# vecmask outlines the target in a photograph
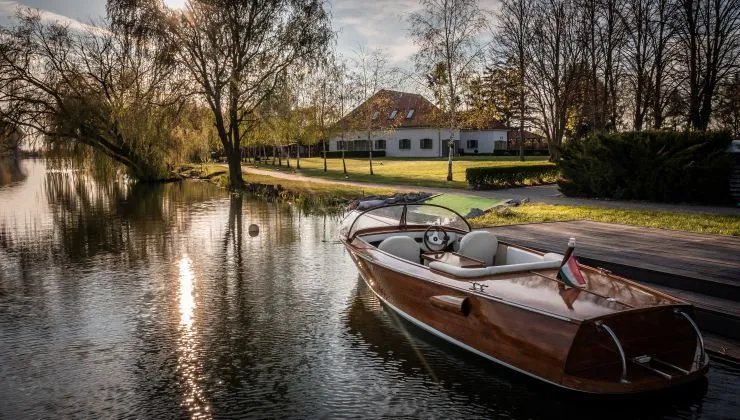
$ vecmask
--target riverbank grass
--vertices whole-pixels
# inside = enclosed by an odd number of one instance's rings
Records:
[[[296,173],[304,176],[382,184],[395,184],[419,187],[453,188],[464,189],[468,187],[465,178],[465,170],[470,167],[515,166],[525,166],[546,163],[547,157],[543,156],[526,157],[526,161],[520,162],[517,157],[507,156],[457,157],[453,163],[453,182],[446,181],[447,173],[447,158],[426,159],[406,158],[379,158],[373,159],[374,176],[369,174],[369,159],[345,159],[348,173],[346,179],[343,171],[342,160],[337,158],[327,159],[327,172],[323,172],[323,158],[300,158],[301,169],[297,171],[295,158],[290,160],[291,168],[296,169]],[[274,166],[270,163],[265,162],[255,165],[255,167],[268,170]],[[284,158],[282,168],[286,167],[286,162]]]
[[[298,197],[309,197],[326,202],[335,202],[345,200],[350,200],[373,195],[391,195],[396,191],[390,188],[360,187],[344,184],[337,184],[322,182],[300,181],[249,173],[243,175],[244,181],[248,183],[278,186]],[[199,178],[207,178],[224,187],[228,186],[228,167],[222,164],[197,164],[184,167],[180,172],[194,171]]]
[[[502,211],[492,211],[480,217],[470,219],[469,222],[475,227],[484,227],[531,223],[584,220],[703,233],[740,236],[740,217],[702,214],[608,208],[529,203],[516,207],[509,207]],[[310,197],[314,203],[333,203],[360,198],[371,195],[391,195],[396,191],[391,188],[358,187],[344,184],[292,180],[262,175],[246,174],[244,178],[246,182],[277,186],[277,184],[297,197]],[[196,171],[197,175],[208,178],[224,186],[228,184],[228,172],[224,164],[205,164],[184,166],[179,172]],[[455,199],[467,206],[482,208],[486,203],[477,202],[474,196],[460,194],[464,199]],[[459,208],[460,212],[466,213],[463,208]],[[444,197],[450,195],[444,194],[437,197]],[[437,204],[446,205],[437,200]]]
[[[656,211],[603,208],[580,206],[550,205],[546,204],[529,203],[516,207],[510,207],[506,210],[490,212],[483,216],[468,220],[475,227],[484,227],[531,223],[562,221],[589,220],[600,222],[705,233],[725,235],[740,236],[740,217],[691,213],[680,213]]]

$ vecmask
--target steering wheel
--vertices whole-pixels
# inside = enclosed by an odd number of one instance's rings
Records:
[[[445,230],[441,226],[435,225],[430,225],[425,231],[423,237],[423,242],[426,247],[431,251],[439,252],[444,250],[447,246],[450,240],[450,237]]]

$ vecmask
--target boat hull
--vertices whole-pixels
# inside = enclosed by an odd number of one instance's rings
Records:
[[[472,289],[467,290],[427,280],[418,276],[418,265],[408,272],[384,265],[368,254],[345,243],[366,284],[382,302],[409,322],[453,344],[489,360],[534,378],[559,387],[587,393],[608,394],[626,394],[666,388],[702,378],[707,369],[707,360],[703,360],[698,367],[687,374],[669,379],[648,377],[640,372],[632,373],[631,382],[619,382],[618,366],[606,366],[599,368],[607,372],[595,380],[592,372],[585,376],[579,371],[573,374],[567,372],[574,370],[572,350],[575,338],[588,341],[588,335],[582,331],[593,326],[588,323],[493,300]],[[448,302],[467,302],[467,310],[455,310],[456,306],[452,304],[446,306],[438,304],[441,296]],[[598,346],[605,347],[601,341]]]

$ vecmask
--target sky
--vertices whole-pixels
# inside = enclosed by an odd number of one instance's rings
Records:
[[[337,49],[345,58],[350,58],[361,45],[371,49],[382,48],[388,55],[392,65],[411,69],[411,57],[416,50],[409,36],[408,15],[419,8],[419,0],[329,0],[334,28],[338,32]],[[0,0],[0,25],[10,24],[10,18],[18,7],[23,6],[40,9],[42,16],[50,20],[63,21],[73,26],[97,20],[105,15],[105,0]],[[182,7],[186,0],[164,0],[169,7]]]

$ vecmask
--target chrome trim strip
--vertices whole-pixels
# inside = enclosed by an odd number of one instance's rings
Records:
[[[664,378],[665,379],[670,380],[674,377],[658,369],[654,368],[650,366],[646,363],[642,363],[638,361],[634,358],[630,360],[639,366],[652,372]]]
[[[705,359],[706,354],[704,341],[701,333],[697,325],[691,317],[687,314],[678,308],[674,308],[674,312],[681,315],[689,321],[696,333],[700,346],[700,356],[699,367]]]
[[[620,378],[620,382],[625,383],[630,382],[626,379],[627,375],[627,365],[625,353],[621,344],[619,340],[613,330],[608,326],[599,320],[595,322],[597,330],[601,330],[605,331],[609,334],[616,346],[618,350],[621,359],[622,367],[622,374]]]
[[[691,372],[684,369],[677,366],[654,357],[652,357],[652,360],[660,364],[675,370],[682,373],[682,374],[687,375]]]

